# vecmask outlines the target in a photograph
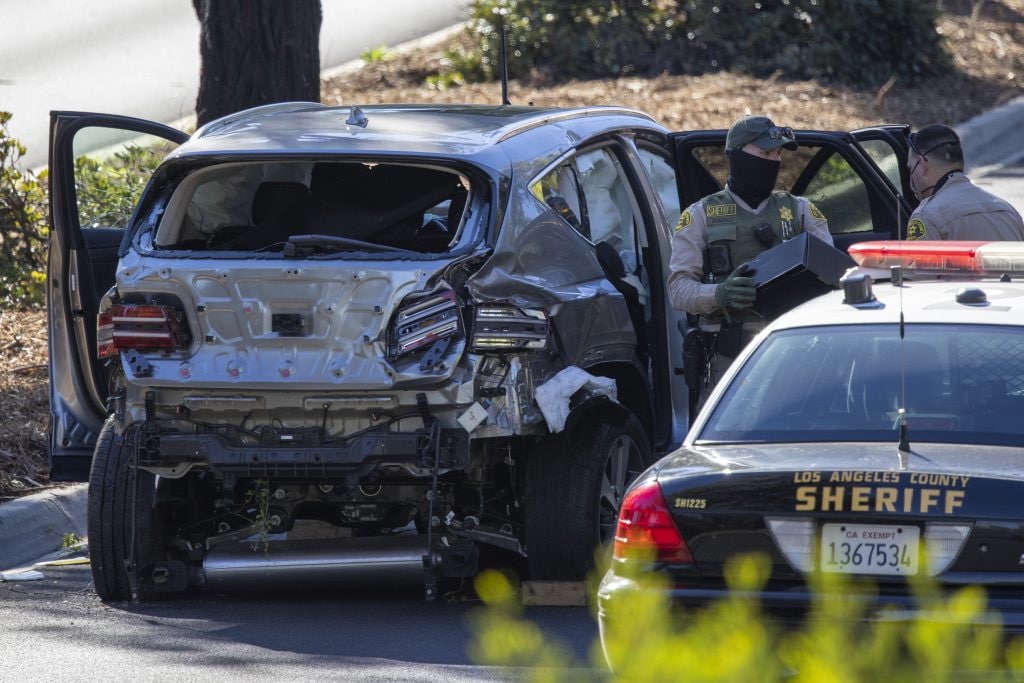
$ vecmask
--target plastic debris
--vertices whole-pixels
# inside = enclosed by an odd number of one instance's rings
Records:
[[[0,572],[0,582],[38,581],[45,578],[43,573],[35,570],[14,570],[10,571]]]
[[[571,366],[564,369],[536,389],[535,398],[551,432],[559,432],[564,428],[569,412],[571,396],[583,388],[594,395],[604,395],[617,402],[617,392],[615,379],[595,376],[576,366]]]

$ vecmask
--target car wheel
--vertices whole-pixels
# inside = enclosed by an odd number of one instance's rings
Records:
[[[637,418],[626,410],[602,408],[578,421],[574,429],[539,445],[528,458],[526,470],[525,533],[530,574],[533,579],[582,580],[594,566],[596,552],[600,546],[608,546],[613,539],[620,503],[627,487],[653,461],[648,438]]]
[[[137,445],[117,433],[112,419],[108,419],[101,430],[94,453],[88,487],[88,542],[91,568],[96,592],[103,601],[119,601],[133,599],[132,587],[129,574],[132,548],[133,528],[132,504],[134,500],[135,552],[135,567],[141,568],[153,565],[159,541],[159,530],[152,504],[155,493],[155,475],[134,468]],[[133,475],[136,471],[138,478],[137,487]],[[142,593],[141,580],[136,583]]]

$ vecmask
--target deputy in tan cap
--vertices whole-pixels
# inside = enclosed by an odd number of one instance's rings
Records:
[[[700,328],[707,333],[717,332],[717,361],[702,374],[705,389],[714,383],[736,354],[764,325],[764,321],[753,309],[757,294],[752,279],[744,274],[747,261],[770,248],[805,231],[832,245],[826,217],[806,198],[775,190],[783,150],[797,150],[797,141],[791,128],[777,126],[765,116],[749,116],[736,121],[727,132],[726,144],[729,172],[726,188],[689,206],[681,215],[673,236],[668,290],[671,302],[676,309],[701,316]]]
[[[1015,208],[1004,200],[974,185],[964,174],[963,152],[958,135],[951,127],[935,124],[927,126],[910,136],[909,140],[911,149],[907,161],[912,188],[921,202],[912,214],[908,223],[907,239],[976,240],[1024,240],[1024,222]]]

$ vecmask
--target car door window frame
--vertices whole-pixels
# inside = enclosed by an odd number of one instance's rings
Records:
[[[180,144],[188,139],[188,135],[166,125],[135,118],[83,112],[53,111],[51,115],[50,174],[51,235],[50,240],[48,296],[49,322],[51,349],[58,349],[56,362],[51,351],[50,371],[60,373],[59,377],[51,377],[51,411],[61,411],[53,414],[50,443],[52,456],[89,456],[105,412],[101,386],[103,379],[101,369],[95,358],[95,307],[105,283],[96,283],[90,257],[90,244],[80,223],[76,182],[74,139],[82,129],[98,127],[163,138],[174,144]],[[131,229],[116,229],[123,234],[116,240],[105,230],[95,233],[104,246],[118,244],[117,257],[123,253]]]
[[[867,191],[872,227],[870,232],[847,233],[856,241],[864,238],[891,239],[905,231],[906,207],[901,204],[898,210],[894,189],[886,176],[868,157],[850,133],[809,130],[800,130],[796,132],[798,142],[825,148],[832,148],[847,162],[864,184]],[[688,206],[711,193],[701,193],[712,185],[717,186],[716,192],[723,189],[692,152],[694,148],[714,146],[723,147],[727,130],[720,130],[669,133],[675,160],[682,206]],[[846,247],[846,240],[840,239],[837,246]]]

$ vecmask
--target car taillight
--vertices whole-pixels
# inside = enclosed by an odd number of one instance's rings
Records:
[[[476,308],[475,313],[472,340],[472,348],[477,351],[486,351],[490,350],[507,351],[544,349],[547,344],[549,324],[546,314],[542,311],[503,305],[483,305]]]
[[[392,324],[391,332],[390,356],[396,358],[431,345],[438,340],[454,336],[459,331],[459,319],[455,294],[451,291],[444,291],[424,296],[407,297],[398,308]]]
[[[187,348],[190,342],[187,326],[183,324],[181,312],[170,306],[123,304],[114,304],[100,312],[97,319],[97,354],[100,359],[117,355],[123,350],[134,349],[140,351],[165,350],[178,350]]]
[[[636,559],[675,564],[689,564],[693,562],[692,556],[676,526],[657,482],[649,481],[629,491],[622,501],[613,546],[613,557],[617,560],[627,560]]]

